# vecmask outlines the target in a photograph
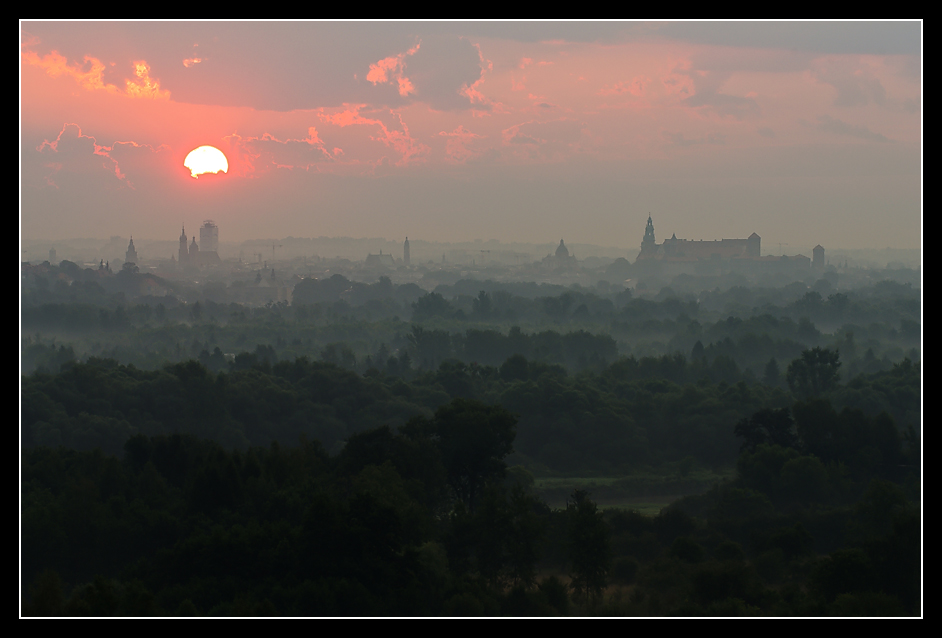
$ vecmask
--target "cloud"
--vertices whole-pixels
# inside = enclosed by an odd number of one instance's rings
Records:
[[[92,184],[108,189],[135,187],[128,175],[135,175],[142,178],[162,169],[164,153],[169,152],[169,147],[163,145],[157,148],[132,141],[115,141],[109,146],[99,144],[95,138],[83,134],[79,124],[65,123],[54,141],[46,139],[35,148],[38,162],[47,169],[44,179],[45,184],[57,188],[63,183],[85,186]],[[32,163],[31,158],[25,157],[23,163]]]
[[[527,149],[526,158],[556,161],[564,160],[576,153],[582,153],[591,149],[596,143],[584,124],[568,118],[561,118],[547,121],[532,120],[512,126],[502,131],[502,145]]]
[[[266,133],[259,137],[248,137],[230,136],[230,145],[235,147],[240,157],[251,164],[250,172],[255,172],[263,168],[279,168],[309,170],[316,165],[334,161],[334,155],[326,148],[315,127],[310,126],[307,137],[281,140],[270,134]]]
[[[40,67],[49,75],[53,77],[65,76],[73,78],[84,89],[92,91],[103,90],[110,93],[120,93],[119,89],[113,84],[105,82],[106,65],[97,58],[88,55],[84,56],[82,64],[69,63],[67,58],[54,50],[42,57],[33,51],[27,50],[22,53],[23,60],[28,64]],[[158,99],[169,99],[170,95],[169,91],[160,89],[159,80],[150,77],[150,66],[145,60],[133,61],[134,79],[125,80],[126,87],[124,94],[130,97]]]
[[[183,65],[188,68],[202,62],[202,59],[194,57],[195,58],[188,58],[183,60]]]
[[[775,133],[771,128],[767,127],[760,127],[756,132],[761,136],[767,138],[775,138]]]
[[[21,55],[27,64],[38,66],[44,70],[51,77],[66,76],[72,77],[84,88],[88,90],[104,90],[114,93],[118,92],[117,87],[112,84],[105,84],[104,79],[105,66],[99,59],[89,56],[85,56],[82,64],[69,64],[68,60],[55,50],[42,57],[32,51],[24,51]]]
[[[388,125],[382,119],[362,116],[359,111],[367,106],[363,104],[347,105],[342,112],[330,113],[322,111],[317,112],[322,121],[341,127],[354,126],[367,126],[379,128],[379,134],[369,136],[369,140],[378,141],[400,153],[400,158],[395,164],[403,165],[422,160],[429,153],[430,148],[412,137],[407,126],[403,121],[401,115],[395,111],[389,110],[384,113],[393,121],[392,126]]]
[[[804,52],[834,54],[866,54],[887,55],[898,54],[919,56],[921,52],[921,21],[895,22],[833,22],[674,22],[647,26],[661,36],[683,41],[729,47],[794,50]]]
[[[392,56],[388,56],[370,64],[366,79],[374,86],[389,85],[398,87],[398,100],[389,94],[380,97],[379,102],[395,107],[421,101],[437,111],[451,111],[471,109],[488,112],[493,106],[480,89],[486,72],[494,66],[484,58],[479,46],[459,37],[436,36],[424,39],[405,52]]]
[[[126,92],[129,96],[142,98],[157,99],[169,99],[171,93],[166,90],[161,91],[159,80],[150,77],[150,67],[144,60],[134,61],[135,74],[139,81],[129,80],[126,81]]]
[[[463,125],[460,125],[450,133],[443,131],[438,132],[438,136],[446,138],[446,157],[451,161],[457,163],[462,163],[469,160],[478,158],[483,155],[483,151],[477,148],[477,140],[486,138],[486,136],[476,134],[465,129]]]
[[[818,116],[818,123],[812,126],[818,130],[844,136],[849,136],[870,141],[887,142],[892,141],[884,135],[870,131],[867,127],[856,125],[852,125],[827,115]]]
[[[415,87],[409,78],[404,75],[405,67],[404,61],[407,56],[411,56],[421,49],[419,42],[415,46],[396,56],[387,57],[370,66],[366,77],[373,85],[390,83],[398,85],[399,96],[405,97],[415,92]]]
[[[721,93],[720,89],[731,76],[733,71],[716,71],[696,68],[690,60],[682,60],[674,65],[673,71],[661,80],[669,94],[686,95],[680,102],[681,106],[689,107],[700,113],[717,115],[722,118],[729,117],[739,120],[760,115],[761,109],[753,97],[743,97]]]
[[[683,100],[683,105],[717,115],[721,117],[731,117],[740,120],[761,115],[761,110],[756,100],[750,97],[743,97],[704,91]]]
[[[887,105],[887,93],[885,88],[870,66],[858,60],[851,60],[840,58],[824,58],[817,61],[812,74],[817,80],[833,87],[837,92],[834,104],[841,107],[861,106],[873,103],[880,105]]]
[[[669,145],[681,147],[687,147],[699,145],[725,145],[725,135],[712,133],[692,138],[687,138],[680,132],[665,132],[661,133],[663,138]]]

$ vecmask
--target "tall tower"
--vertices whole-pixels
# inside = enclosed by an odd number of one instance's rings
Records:
[[[746,256],[751,257],[761,257],[761,238],[757,233],[753,232],[747,240],[746,246]]]
[[[212,220],[206,220],[200,230],[200,250],[203,252],[218,252],[218,228]]]
[[[817,270],[824,270],[825,266],[825,250],[820,244],[813,248],[813,252],[812,267]]]
[[[640,259],[654,256],[656,252],[656,246],[655,233],[652,219],[649,213],[640,252],[638,258]]]
[[[652,219],[649,213],[649,215],[642,243],[642,251],[646,248],[653,248],[656,242],[655,237],[655,233]]]
[[[186,266],[189,262],[189,254],[187,246],[187,236],[185,232],[185,226],[182,226],[181,235],[179,239],[179,249],[178,258],[180,266]]]
[[[405,265],[410,265],[410,247],[408,237],[406,237],[404,242],[403,249],[403,255],[404,253],[403,261]]]
[[[138,258],[133,242],[133,236],[131,236],[128,248],[127,247],[125,262],[130,263],[137,264]]]

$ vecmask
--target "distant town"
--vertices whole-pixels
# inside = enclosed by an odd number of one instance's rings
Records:
[[[865,284],[871,268],[919,268],[919,251],[839,251],[832,255],[820,244],[792,253],[780,243],[771,252],[763,249],[761,237],[754,231],[745,239],[694,240],[678,238],[676,233],[658,243],[653,218],[649,215],[635,251],[586,245],[568,245],[563,237],[556,245],[502,243],[495,240],[458,243],[430,242],[417,238],[401,240],[337,238],[294,238],[249,240],[240,244],[220,242],[220,226],[212,220],[205,220],[190,234],[183,223],[177,240],[137,241],[116,236],[105,242],[83,239],[49,243],[48,253],[43,255],[40,242],[33,242],[23,251],[22,278],[27,286],[32,278],[53,274],[67,284],[73,279],[97,279],[108,289],[107,280],[123,272],[137,275],[122,288],[129,297],[161,297],[175,294],[175,283],[205,288],[219,302],[259,305],[291,301],[294,286],[303,279],[325,279],[338,274],[352,281],[371,283],[384,276],[395,284],[412,283],[427,291],[465,279],[626,289],[642,295],[654,294],[682,276],[709,277],[750,285],[783,285],[797,279],[819,278],[827,271],[841,273],[844,284]],[[47,273],[65,260],[68,267]]]

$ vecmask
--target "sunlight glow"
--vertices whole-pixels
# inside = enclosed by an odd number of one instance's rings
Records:
[[[208,173],[228,172],[228,161],[225,155],[218,149],[212,146],[202,146],[195,149],[188,154],[183,165],[191,171],[191,176],[198,179],[198,175]]]

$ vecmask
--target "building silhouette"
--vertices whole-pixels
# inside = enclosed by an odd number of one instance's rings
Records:
[[[218,255],[218,228],[212,220],[206,220],[200,230],[200,241],[197,245],[197,239],[194,235],[188,247],[188,238],[183,225],[181,228],[181,234],[179,238],[178,261],[180,267],[189,268],[219,263],[221,259]]]
[[[185,232],[185,225],[181,227],[181,235],[179,241],[178,262],[181,267],[185,267],[190,264],[187,240],[187,236]]]
[[[705,259],[755,259],[761,257],[761,237],[756,233],[752,233],[747,239],[723,239],[710,241],[679,239],[674,235],[660,244],[656,244],[653,221],[649,214],[638,260],[655,259],[673,261],[697,261]]]
[[[403,246],[403,263],[408,266],[411,262],[410,261],[410,247],[408,237],[406,237]]]
[[[133,236],[131,236],[128,248],[127,248],[125,260],[126,263],[136,264],[138,261],[138,256],[135,247],[133,243]]]
[[[218,228],[212,220],[205,220],[200,230],[200,242],[198,263],[201,265],[216,263],[221,261],[218,255]]]
[[[368,254],[364,263],[365,268],[391,268],[395,266],[395,262],[393,256],[388,253],[384,254],[381,249],[378,255],[372,254]]]

